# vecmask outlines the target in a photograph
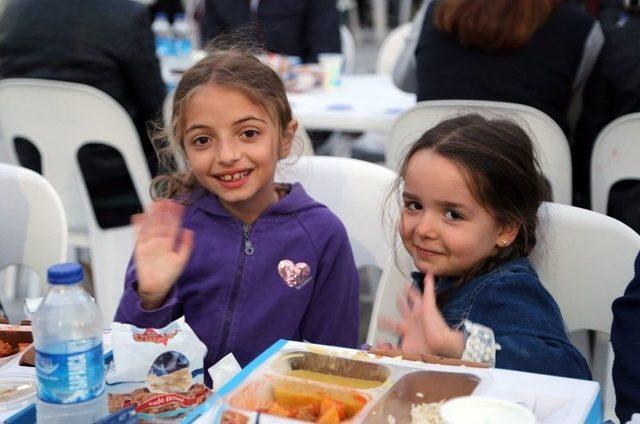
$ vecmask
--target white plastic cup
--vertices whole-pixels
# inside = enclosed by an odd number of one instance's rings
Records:
[[[531,411],[524,407],[513,402],[502,400],[483,397],[469,396],[451,399],[442,405],[441,412],[442,417],[445,424],[458,424],[474,422],[479,423],[504,424],[536,424],[535,416]]]
[[[319,53],[318,58],[322,74],[323,89],[328,90],[333,90],[340,86],[340,81],[342,68],[343,58],[340,53]]]

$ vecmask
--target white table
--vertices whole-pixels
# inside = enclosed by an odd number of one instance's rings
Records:
[[[416,95],[403,92],[395,87],[389,76],[373,74],[356,74],[352,75],[343,75],[341,86],[333,91],[326,91],[319,89],[302,93],[292,93],[288,95],[295,117],[300,120],[303,126],[308,129],[313,129],[335,131],[352,131],[357,132],[376,131],[389,132],[396,118],[416,103]]]
[[[395,87],[390,76],[375,74],[346,74],[342,76],[341,86],[333,91],[318,89],[302,93],[287,93],[295,117],[300,120],[303,126],[308,129],[361,132],[374,131],[389,132],[393,123],[398,116],[416,103],[416,96],[402,91]],[[190,58],[180,60],[175,58],[161,58],[162,77],[168,87],[173,88],[178,84],[182,75],[178,70],[184,70],[201,58],[204,53],[196,50]]]

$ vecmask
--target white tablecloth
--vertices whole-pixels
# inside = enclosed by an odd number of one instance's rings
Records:
[[[356,74],[354,75],[343,75],[341,86],[334,91],[324,91],[319,89],[303,93],[292,93],[288,96],[295,116],[308,129],[334,130],[364,132],[373,130],[377,131],[388,132],[397,117],[416,103],[416,95],[403,92],[395,87],[389,76],[374,74]]]

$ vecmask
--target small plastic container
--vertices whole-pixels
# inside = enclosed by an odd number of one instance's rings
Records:
[[[14,410],[19,410],[35,402],[37,389],[37,382],[35,378],[27,376],[17,375],[14,376],[8,375],[0,378],[0,412],[4,412]]]
[[[512,402],[484,397],[467,396],[452,399],[443,404],[441,411],[442,418],[445,424],[480,423],[503,424],[535,424],[536,420],[534,415],[531,411],[520,405]]]

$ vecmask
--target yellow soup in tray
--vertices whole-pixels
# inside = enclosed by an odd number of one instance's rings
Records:
[[[384,382],[342,376],[305,370],[299,369],[297,370],[293,370],[287,373],[287,375],[319,382],[337,385],[357,389],[372,389],[381,386]]]

